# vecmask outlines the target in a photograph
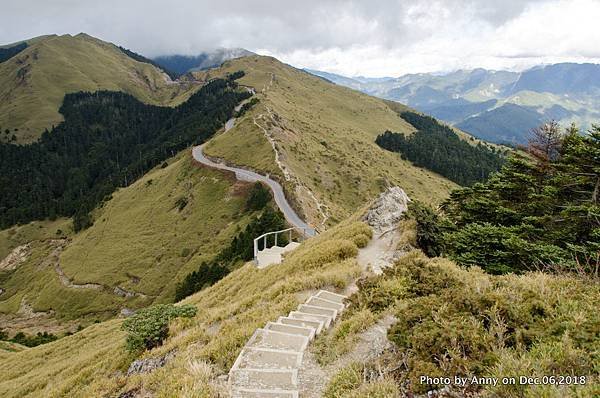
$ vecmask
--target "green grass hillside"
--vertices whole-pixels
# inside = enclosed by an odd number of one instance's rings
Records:
[[[226,373],[244,344],[256,328],[296,307],[309,291],[321,288],[342,289],[361,272],[355,260],[358,244],[364,244],[372,232],[364,223],[346,222],[310,240],[288,256],[283,264],[260,270],[250,263],[234,271],[215,285],[185,299],[182,303],[197,305],[198,313],[193,319],[178,319],[170,325],[170,336],[162,346],[144,354],[143,358],[162,356],[169,352],[177,353],[165,366],[155,372],[127,377],[123,374],[133,359],[125,349],[125,333],[119,330],[122,320],[113,320],[93,325],[75,334],[44,345],[18,352],[4,353],[0,365],[0,397],[63,397],[117,396],[129,390],[162,397],[215,397],[220,390],[215,375]]]
[[[436,174],[414,166],[397,155],[378,148],[374,139],[385,130],[411,134],[415,129],[398,115],[399,111],[409,109],[399,105],[392,107],[384,101],[328,82],[282,63],[270,57],[253,56],[227,61],[222,68],[196,74],[203,79],[242,69],[246,74],[239,82],[255,89],[260,102],[244,115],[235,127],[210,141],[206,149],[209,155],[224,158],[228,161],[281,176],[283,172],[275,161],[275,154],[263,128],[270,134],[277,148],[279,160],[293,177],[284,185],[297,201],[297,205],[313,225],[321,224],[325,215],[329,225],[340,221],[382,190],[386,184],[401,186],[411,196],[434,204],[446,197],[455,184]],[[317,208],[316,201],[322,204],[321,211]]]
[[[186,151],[169,161],[169,166],[156,168],[131,186],[119,190],[94,214],[96,221],[92,227],[63,241],[57,241],[56,229],[68,232],[66,221],[34,223],[0,232],[0,249],[6,252],[17,245],[31,241],[26,260],[12,270],[0,271],[0,288],[7,290],[0,295],[0,318],[3,324],[17,330],[21,327],[28,330],[46,326],[57,331],[56,320],[70,327],[76,326],[75,322],[87,323],[95,319],[105,319],[115,315],[123,308],[135,308],[155,302],[173,301],[175,285],[204,260],[208,260],[244,226],[251,215],[243,212],[249,184],[236,181],[230,176],[194,165],[190,153]],[[61,270],[73,285],[95,284],[84,288],[68,287],[60,279],[56,269],[57,259]],[[140,294],[130,297],[115,294],[115,287]],[[39,324],[26,321],[42,311],[48,314],[38,314]],[[25,311],[23,302],[34,312]]]
[[[72,223],[71,219],[64,218],[60,218],[53,221],[46,220],[44,221],[34,221],[24,225],[16,226],[0,231],[0,259],[4,259],[11,251],[17,247],[36,240],[44,240],[56,238],[63,236],[69,236],[72,232]]]
[[[84,34],[79,35],[47,36],[29,40],[27,48],[9,60],[0,64],[0,128],[2,129],[1,140],[9,140],[14,133],[18,143],[29,142],[37,139],[45,129],[57,124],[63,119],[58,111],[65,94],[80,91],[96,91],[100,89],[127,92],[145,103],[160,105],[175,105],[187,99],[199,86],[195,83],[174,83],[159,69],[149,64],[138,62],[129,57],[113,44],[107,43]],[[3,132],[7,129],[11,130],[8,135]]]

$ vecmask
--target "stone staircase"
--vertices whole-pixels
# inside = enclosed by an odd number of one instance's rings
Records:
[[[297,242],[289,242],[285,247],[278,246],[274,246],[257,252],[256,259],[256,263],[258,268],[264,268],[270,265],[275,264],[280,264],[283,258],[283,254],[291,251],[297,248],[301,244]]]
[[[332,323],[345,308],[344,300],[345,296],[323,290],[322,289],[303,303],[299,305],[296,311],[291,311],[288,316],[279,317],[276,322],[268,322],[264,328],[257,329],[240,353],[229,373],[228,382],[232,398],[298,398],[298,370],[302,361],[304,351],[317,334],[330,327]]]
[[[258,268],[264,268],[273,264],[281,264],[284,254],[297,248],[301,242],[311,237],[315,236],[316,232],[314,229],[307,227],[299,227],[293,226],[286,229],[264,233],[253,240],[254,261]],[[277,245],[278,243],[286,245],[284,246]],[[268,246],[272,243],[271,247]]]

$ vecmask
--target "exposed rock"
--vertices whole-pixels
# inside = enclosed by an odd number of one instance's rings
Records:
[[[66,287],[76,289],[103,289],[103,286],[99,284],[93,283],[77,284],[72,282],[72,281],[64,272],[60,266],[57,256],[54,266],[56,272],[62,284]]]
[[[117,285],[114,289],[114,293],[119,296],[124,297],[130,298],[135,296],[136,295],[118,286]]]
[[[0,296],[5,290],[2,288],[0,288]]]
[[[145,294],[127,290],[119,286],[116,286],[113,290],[114,294],[115,294],[122,297],[131,298],[136,296],[143,297],[147,297]]]
[[[155,396],[152,392],[145,389],[143,388],[137,387],[130,390],[124,392],[119,395],[118,398],[152,398]]]
[[[137,397],[139,392],[139,388],[136,388],[122,393],[117,397],[119,398],[135,398]]]
[[[372,228],[374,233],[373,238],[366,247],[360,249],[357,259],[358,262],[364,270],[369,270],[378,274],[404,254],[403,250],[399,249],[399,243],[401,235],[397,228],[399,222],[406,211],[410,200],[404,191],[398,187],[392,187],[380,194],[363,218]]]
[[[53,315],[54,311],[51,310],[46,312],[40,311],[35,311],[31,305],[27,303],[25,295],[21,300],[20,306],[17,312],[17,316],[18,315],[29,318],[43,317],[49,315]]]
[[[138,374],[147,373],[164,366],[168,363],[167,362],[175,356],[175,351],[170,351],[170,352],[160,357],[154,358],[150,358],[139,360],[134,361],[129,367],[127,372],[127,376]]]
[[[131,309],[127,308],[122,308],[120,312],[120,315],[123,317],[129,317],[135,314],[135,311]]]
[[[30,243],[23,245],[19,246],[12,250],[0,263],[0,271],[7,271],[16,269],[16,267],[26,261],[29,256],[30,250]]]
[[[399,187],[395,186],[389,188],[380,195],[369,209],[363,218],[373,229],[376,234],[379,234],[394,228],[402,218],[403,213],[407,210],[410,199],[406,193]]]

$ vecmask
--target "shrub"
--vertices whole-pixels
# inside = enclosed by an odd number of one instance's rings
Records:
[[[393,307],[398,322],[388,330],[388,337],[399,349],[400,356],[396,359],[407,364],[406,378],[411,381],[411,392],[422,393],[434,387],[419,383],[419,376],[425,374],[432,376],[503,376],[520,375],[531,376],[580,374],[595,375],[600,358],[597,349],[597,336],[600,317],[595,307],[600,299],[600,288],[596,282],[571,276],[550,275],[541,273],[514,274],[498,276],[488,274],[478,267],[462,268],[443,258],[429,259],[417,251],[406,255],[393,266],[385,270],[383,275],[363,280],[359,285],[360,291],[352,298],[353,308],[368,308],[375,312]],[[534,396],[541,391],[538,387],[504,386],[494,390],[493,396],[519,397]],[[552,394],[543,396],[562,396],[558,389],[551,387]],[[587,391],[588,386],[574,386],[578,392]],[[583,392],[580,396],[594,396]]]
[[[379,376],[373,377],[374,374],[379,374],[379,372],[375,372],[372,365],[368,365],[353,363],[339,371],[332,379],[326,388],[323,396],[327,398],[391,398],[400,396],[399,391],[393,380]]]
[[[126,338],[126,346],[128,351],[133,352],[137,352],[144,349],[150,349],[162,344],[163,340],[168,336],[168,328],[170,320],[179,317],[185,317],[189,318],[195,316],[197,311],[196,307],[192,305],[175,306],[171,304],[160,304],[141,310],[123,322],[122,329],[129,333]]]
[[[441,226],[440,217],[428,206],[418,201],[414,201],[409,204],[409,207],[405,217],[416,220],[416,243],[428,256],[433,257],[439,256],[443,253],[444,249],[442,241],[442,234],[443,230]]]
[[[186,207],[188,203],[188,199],[185,197],[181,197],[177,199],[175,203],[175,207],[180,211],[181,211]]]
[[[6,340],[22,345],[29,347],[34,347],[39,345],[44,344],[57,340],[59,337],[51,333],[45,332],[39,332],[35,335],[26,335],[22,332],[17,332],[13,338],[9,339],[0,339],[2,340]]]
[[[263,184],[259,182],[255,182],[252,187],[248,196],[246,203],[246,209],[249,211],[254,211],[261,210],[270,202],[271,198],[271,194],[268,188],[266,188]]]
[[[336,398],[348,396],[352,390],[359,388],[363,380],[362,367],[360,364],[355,363],[344,368],[334,376],[328,385],[323,395],[326,398]]]

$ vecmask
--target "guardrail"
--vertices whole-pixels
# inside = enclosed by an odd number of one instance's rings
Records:
[[[293,231],[299,232],[302,240],[304,240],[315,235],[316,233],[315,229],[311,228],[301,227],[292,227],[282,230],[269,232],[262,235],[254,239],[253,243],[254,255],[254,260],[256,263],[258,251],[259,253],[258,247],[260,240],[263,239],[263,250],[267,248],[267,238],[272,235],[274,235],[274,246],[277,246],[278,240],[278,236],[283,233],[289,233],[288,242],[292,242],[292,235]]]

